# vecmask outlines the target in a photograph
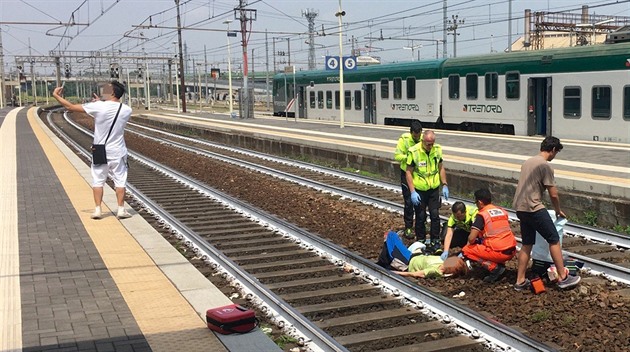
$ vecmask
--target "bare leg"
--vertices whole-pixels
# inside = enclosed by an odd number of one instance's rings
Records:
[[[529,262],[532,249],[533,245],[523,245],[520,250],[518,256],[518,267],[516,283],[520,284],[524,282],[526,278],[525,276],[526,272]]]
[[[116,187],[116,189],[117,203],[119,208],[122,208],[124,205],[125,187]]]
[[[562,255],[562,250],[561,246],[559,242],[553,244],[549,244],[549,248],[550,254],[555,265],[557,270],[559,281],[565,280],[566,276],[565,268]]]
[[[93,187],[93,196],[95,204],[96,207],[100,207],[102,202],[103,194],[103,187]]]

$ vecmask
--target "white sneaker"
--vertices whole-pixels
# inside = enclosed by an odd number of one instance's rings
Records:
[[[100,219],[102,218],[102,214],[100,209],[96,209],[98,210],[95,210],[91,216],[91,219]]]
[[[129,217],[133,216],[124,209],[118,211],[117,216],[118,219],[122,219],[131,218]]]

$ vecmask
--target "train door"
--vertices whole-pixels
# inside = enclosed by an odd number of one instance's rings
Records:
[[[376,112],[376,91],[375,84],[363,84],[364,98],[364,123],[370,123],[375,124],[377,123]]]
[[[297,100],[298,106],[298,117],[301,118],[307,118],[307,112],[306,108],[307,104],[306,105],[305,87],[303,86],[299,86],[298,89],[298,102]]]
[[[552,80],[551,77],[537,77],[528,79],[528,95],[527,128],[527,135],[540,135],[545,136],[550,135],[551,129]]]

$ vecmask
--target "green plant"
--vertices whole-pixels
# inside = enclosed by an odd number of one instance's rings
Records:
[[[577,319],[573,316],[571,315],[567,315],[562,318],[562,325],[567,326],[573,326]]]
[[[532,322],[541,322],[546,320],[550,318],[551,316],[551,312],[545,310],[541,310],[532,314],[531,318]]]
[[[377,179],[382,179],[383,177],[382,175],[374,173],[368,171],[353,169],[355,168],[343,167],[345,168],[341,168],[341,170],[346,172],[353,173],[357,173],[362,176]]]
[[[294,338],[290,336],[286,335],[281,335],[274,339],[274,343],[276,343],[276,345],[282,349],[284,349],[285,345],[289,344],[293,344],[297,343],[297,340]]]
[[[182,130],[180,133],[181,135],[186,136],[196,136],[197,134],[194,130],[190,129],[191,130]]]
[[[593,226],[597,226],[597,222],[598,216],[597,212],[590,210],[585,212],[584,213],[584,221],[586,225]]]
[[[175,246],[176,250],[182,254],[182,255],[186,255],[187,250],[185,246],[184,246],[182,242],[178,242]]]
[[[512,202],[508,200],[501,200],[498,205],[501,207],[506,208],[511,208],[512,206]]]
[[[614,226],[612,230],[619,233],[624,233],[628,235],[630,235],[630,225],[626,225],[625,227],[622,225],[618,224]]]

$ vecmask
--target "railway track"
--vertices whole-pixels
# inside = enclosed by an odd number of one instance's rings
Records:
[[[391,273],[344,249],[237,200],[214,190],[172,170],[158,166],[141,156],[134,156],[130,169],[129,180],[136,199],[167,226],[186,238],[186,242],[200,254],[215,264],[226,277],[237,281],[248,297],[265,307],[271,321],[279,325],[288,326],[313,350],[340,350],[361,351],[382,350],[403,351],[412,344],[414,349],[427,350],[467,350],[474,351],[511,346],[519,350],[553,350],[512,329],[499,324],[424,288]],[[92,138],[79,136],[66,126],[63,130],[79,141],[77,146],[85,155]]]
[[[145,137],[162,141],[167,138],[178,147],[226,162],[241,165],[248,168],[326,192],[330,192],[368,204],[394,211],[402,212],[400,186],[353,174],[298,161],[285,159],[238,148],[224,146],[183,136],[136,124],[130,124],[135,132]],[[564,255],[585,263],[586,269],[594,274],[603,274],[612,279],[630,285],[630,255],[627,251],[630,247],[630,237],[610,231],[568,222],[564,229],[566,235],[563,241]],[[518,221],[514,211],[508,210],[512,221]],[[467,200],[453,198],[452,201],[461,200],[469,204]],[[442,220],[446,220],[447,216],[441,216]]]

